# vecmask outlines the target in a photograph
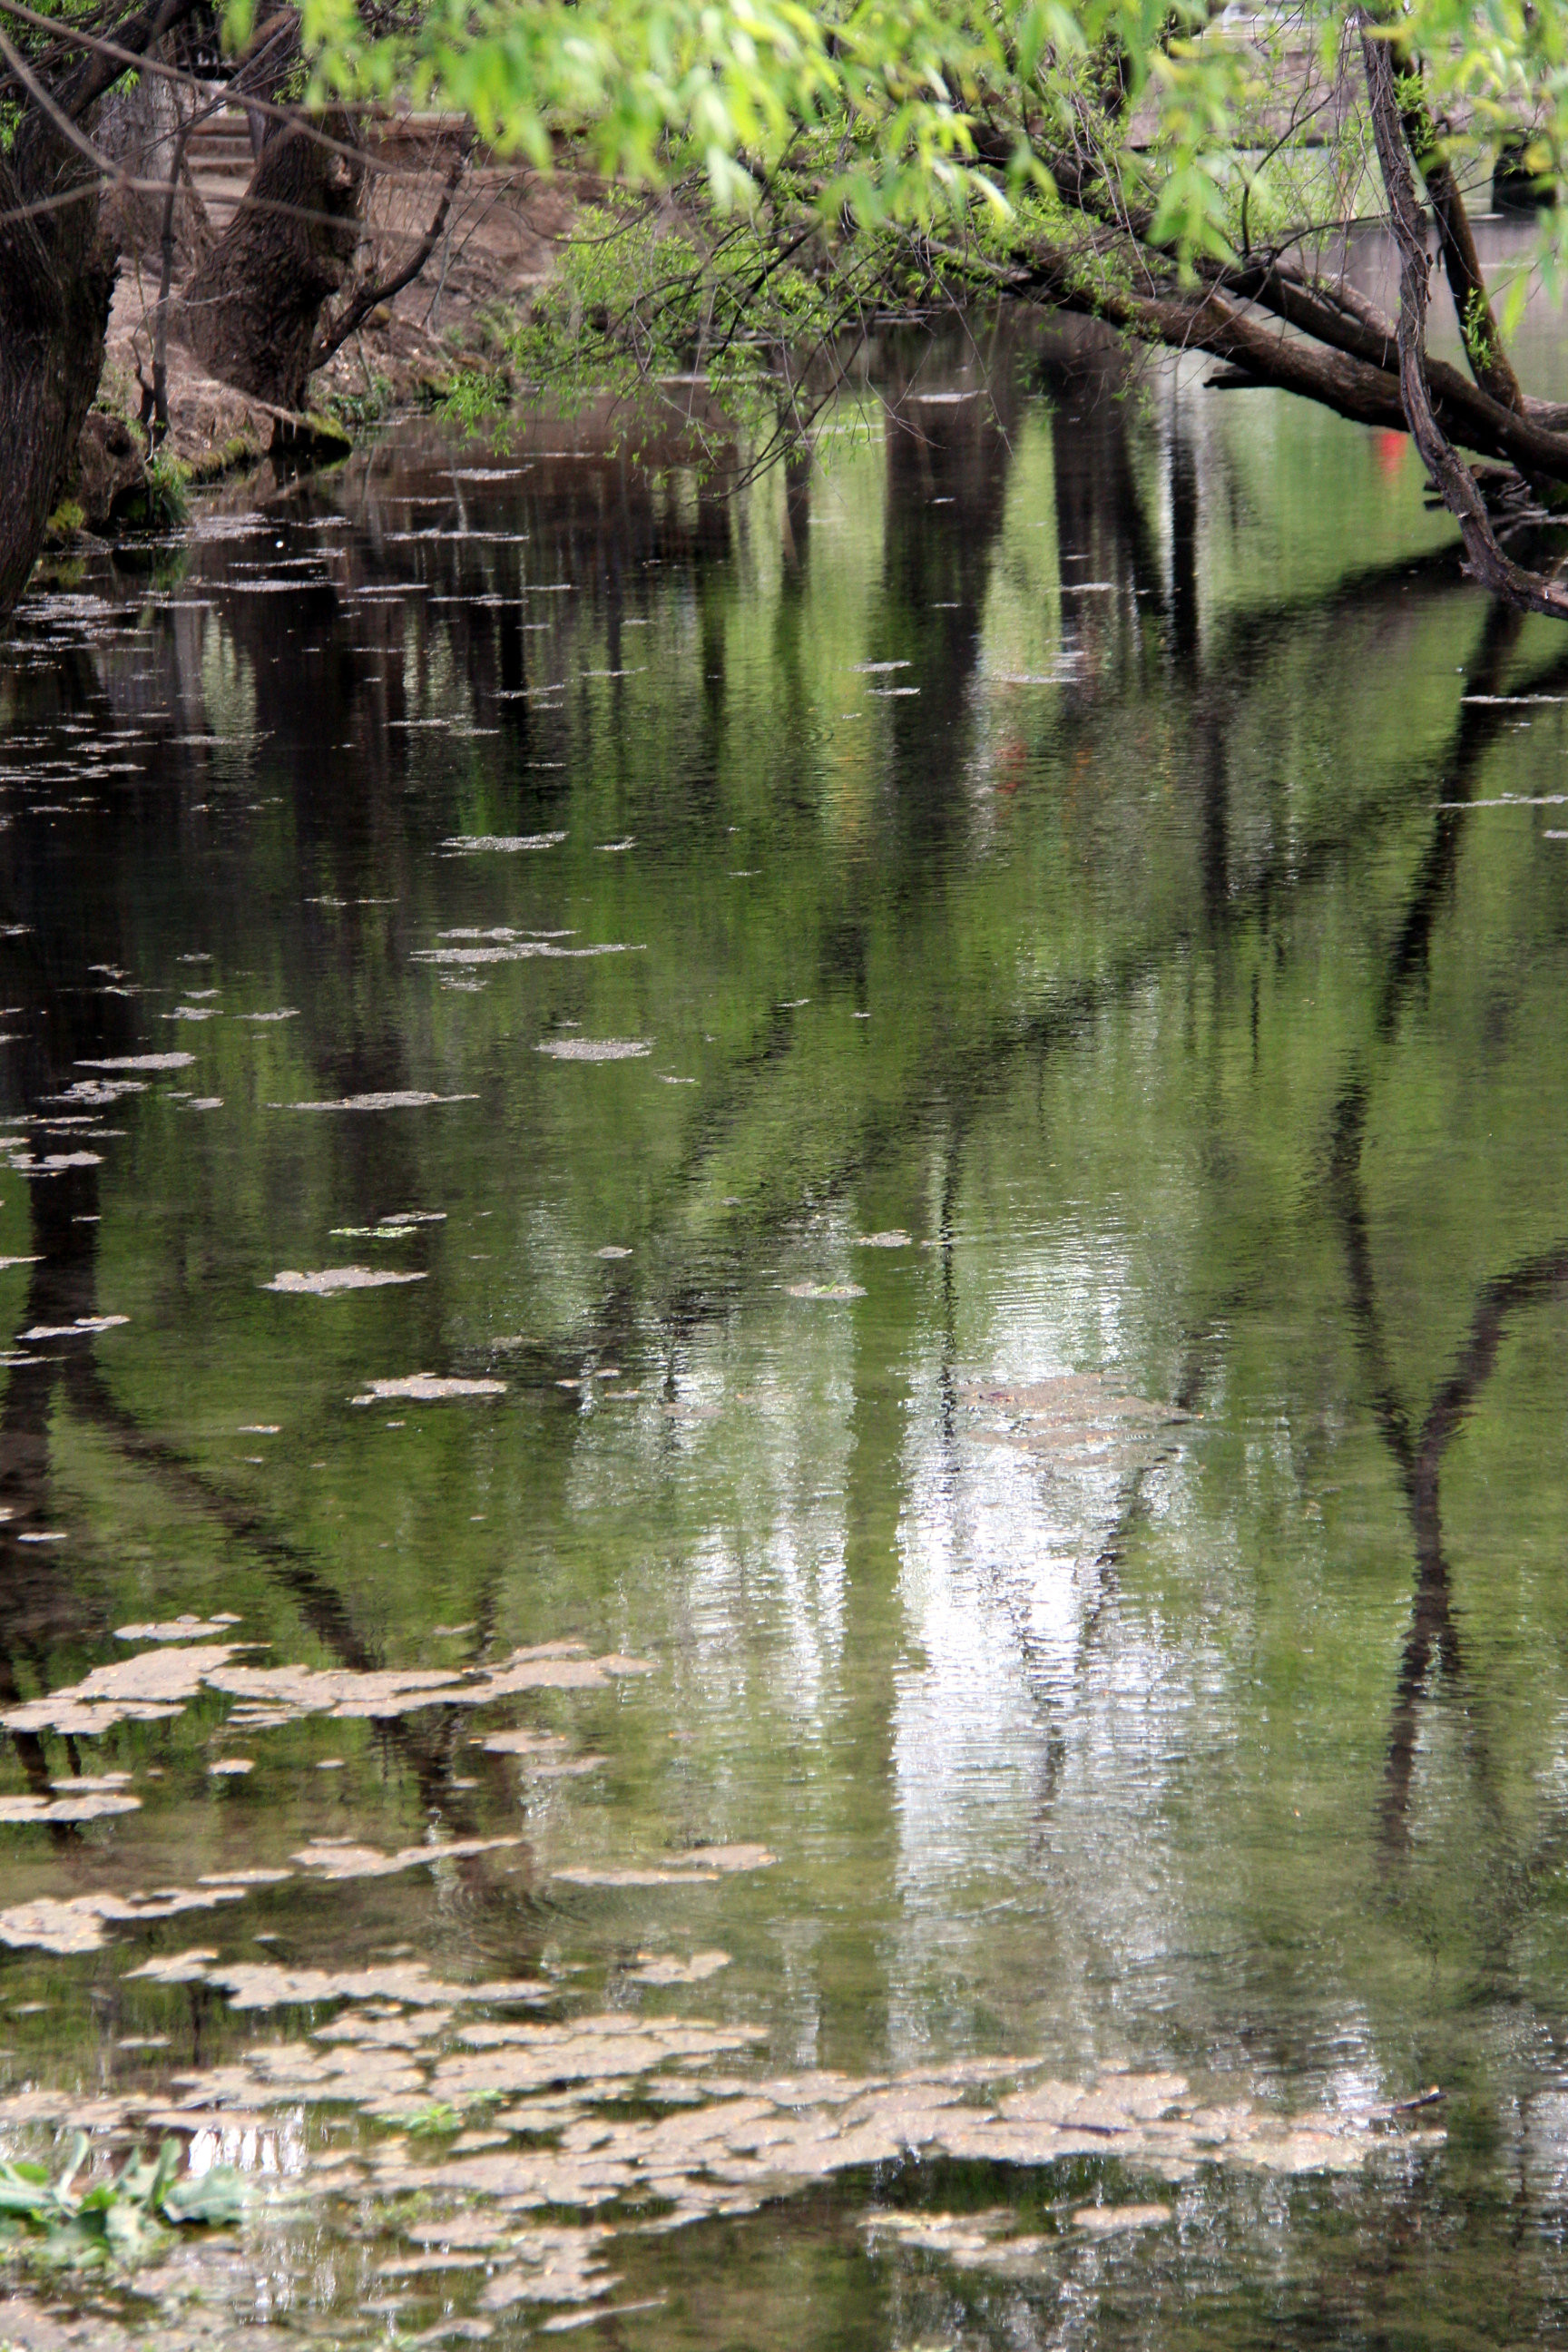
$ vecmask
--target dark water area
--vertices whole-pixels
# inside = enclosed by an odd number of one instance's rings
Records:
[[[1554,2338],[1568,2315],[1568,639],[1478,599],[1405,443],[1164,365],[1134,381],[1080,338],[970,331],[879,349],[804,462],[751,481],[698,471],[679,425],[634,460],[584,419],[473,439],[409,424],[328,476],[225,494],[166,541],[94,553],[29,597],[0,656],[0,2154],[104,2179],[164,2138],[251,2184],[237,2229],[172,2228],[133,2273],[12,2263],[0,2336],[22,2344],[521,2343],[559,2333],[650,2348],[1509,2345]]]

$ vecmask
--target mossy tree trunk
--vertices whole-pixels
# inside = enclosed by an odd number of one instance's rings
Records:
[[[72,460],[100,380],[116,266],[112,242],[101,227],[97,177],[61,138],[36,119],[23,123],[9,156],[0,157],[0,449],[5,452],[0,502],[0,619],[9,613],[26,585],[45,538],[47,520]]]
[[[195,0],[146,0],[110,23],[113,48],[97,40],[68,52],[52,84],[42,83],[8,44],[5,94],[18,119],[8,153],[0,149],[0,623],[15,607],[44,542],[47,521],[72,466],[100,376],[116,271],[115,243],[104,222],[101,168],[89,137],[105,95],[124,78],[124,57],[152,54],[193,11]]]

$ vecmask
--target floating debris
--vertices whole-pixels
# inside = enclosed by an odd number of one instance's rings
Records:
[[[56,1326],[37,1325],[23,1332],[18,1336],[22,1341],[35,1341],[96,1334],[126,1325],[131,1318],[121,1315],[78,1318],[72,1324]]]
[[[267,1107],[304,1111],[378,1111],[477,1100],[478,1097],[471,1094],[444,1094],[419,1090],[372,1092],[333,1099],[300,1101],[286,1104],[270,1104]]]
[[[566,1038],[545,1040],[537,1045],[535,1051],[559,1060],[589,1063],[601,1063],[643,1057],[651,1052],[651,1043],[637,1040]]]
[[[79,1060],[74,1066],[79,1068],[102,1072],[156,1071],[189,1067],[195,1063],[195,1055],[184,1052],[95,1059]]]
[[[730,1955],[722,1950],[696,1951],[689,1960],[682,1962],[672,1957],[638,1953],[638,1967],[628,1972],[632,1980],[652,1986],[689,1985],[702,1981],[730,1965]]]
[[[846,1300],[865,1297],[863,1286],[847,1282],[829,1284],[803,1282],[785,1286],[787,1295],[794,1297],[813,1300]]]
[[[619,2284],[619,2275],[605,2269],[597,2259],[597,2247],[614,2232],[605,2227],[535,2230],[508,2234],[507,2255],[528,2265],[499,2272],[490,2279],[480,2300],[485,2310],[502,2310],[521,2302],[576,2303],[593,2301]]]
[[[81,1681],[0,1714],[0,1724],[12,1730],[45,1730],[94,1737],[121,1720],[154,1720],[178,1715],[204,1686],[269,1709],[276,1722],[308,1714],[328,1714],[339,1719],[384,1719],[433,1704],[479,1706],[528,1690],[603,1688],[619,1680],[653,1672],[650,1662],[615,1654],[590,1658],[577,1643],[551,1643],[517,1651],[495,1665],[468,1670],[436,1668],[382,1672],[294,1665],[263,1668],[230,1664],[244,1644],[195,1644],[156,1650],[93,1671]],[[763,1853],[762,1848],[699,1849],[697,1857],[707,1870],[760,1866],[726,1857]]]
[[[217,1960],[220,1956],[215,1948],[200,1948],[178,1954],[160,1957],[127,1973],[127,1980],[142,1979],[165,1984],[174,1984],[205,1981],[205,1966]]]
[[[575,931],[571,928],[544,930],[533,928],[521,929],[511,926],[494,926],[487,927],[461,926],[440,931],[437,937],[443,941],[507,942],[522,940],[549,941],[575,937]]]
[[[722,1874],[773,1866],[778,1857],[765,1848],[754,1844],[722,1847],[700,1848],[668,1856],[651,1867],[569,1867],[556,1870],[552,1875],[560,1880],[584,1886],[647,1886],[709,1882]]]
[[[350,1265],[325,1268],[310,1274],[285,1269],[259,1287],[274,1292],[300,1295],[331,1296],[343,1292],[418,1283],[427,1278],[424,1271],[404,1271]]]
[[[218,1663],[205,1675],[208,1688],[296,1715],[324,1714],[338,1719],[385,1719],[433,1705],[479,1706],[523,1692],[542,1689],[596,1689],[653,1671],[650,1662],[613,1654],[595,1658],[584,1654],[579,1643],[554,1643],[517,1651],[495,1665],[475,1669],[433,1668],[379,1672],[297,1665],[258,1667]]]
[[[205,1677],[223,1670],[242,1644],[192,1644],[188,1646],[159,1648],[95,1669],[78,1683],[7,1710],[0,1720],[10,1731],[54,1729],[66,1734],[94,1737],[122,1720],[154,1720],[176,1716],[199,1691]]]
[[[145,1079],[89,1079],[75,1081],[59,1096],[49,1099],[79,1106],[97,1108],[108,1107],[126,1096],[149,1091]],[[176,1063],[189,1063],[194,1056],[174,1056]]]
[[[196,1952],[151,1963],[128,1972],[128,1978],[168,1981],[205,1981],[228,1992],[230,2008],[242,2011],[350,2001],[384,2001],[447,2012],[462,2004],[503,2007],[537,2002],[552,1990],[536,1981],[504,1980],[465,1984],[435,1979],[422,1963],[401,1963],[335,1972],[309,1969],[291,1970],[268,1963],[212,1965],[217,1955]],[[174,1967],[189,1968],[193,1973],[174,1978],[167,1972]]]
[[[126,1642],[174,1643],[211,1640],[243,1621],[235,1613],[223,1612],[205,1621],[187,1612],[174,1620],[129,1624],[114,1629],[114,1639]]]
[[[79,1822],[140,1810],[141,1798],[107,1790],[95,1790],[74,1796],[60,1796],[48,1801],[38,1795],[0,1796],[0,1824]]]
[[[606,2305],[595,2309],[561,2315],[541,2322],[539,2332],[542,2335],[574,2331],[605,2321],[663,2309],[668,2306],[668,2297],[663,2294],[626,2303]]]
[[[605,1887],[615,1888],[640,1887],[648,1888],[715,1883],[719,1874],[710,1870],[654,1867],[580,1866],[556,1869],[552,1875],[556,1881],[586,1888]]]
[[[244,1897],[245,1886],[226,1883],[194,1888],[163,1888],[152,1895],[118,1895],[106,1890],[88,1893],[70,1898],[37,1897],[0,1911],[0,1941],[14,1947],[39,1948],[62,1955],[94,1951],[103,1947],[105,1924],[160,1921],[187,1910],[208,1908]]]
[[[975,1428],[972,1436],[980,1443],[1007,1447],[1039,1459],[1063,1465],[1147,1461],[1168,1428],[1191,1418],[1179,1409],[1121,1392],[1096,1373],[1069,1373],[1017,1384],[963,1383],[958,1391],[961,1402],[987,1414],[992,1426]]]
[[[721,1872],[743,1872],[773,1866],[778,1860],[777,1855],[764,1846],[755,1843],[698,1846],[668,1858],[674,1865],[695,1865]]]
[[[563,948],[545,939],[525,939],[471,947],[447,947],[414,950],[412,961],[437,966],[469,966],[533,960],[580,960],[646,950],[643,946],[615,942]]]
[[[890,1229],[886,1231],[856,1236],[857,1246],[889,1249],[900,1249],[912,1246],[911,1236],[901,1229]]]
[[[1130,2204],[1126,2205],[1100,2205],[1080,2208],[1072,2214],[1073,2226],[1103,2236],[1122,2230],[1156,2226],[1173,2219],[1172,2208],[1158,2204]]]
[[[426,1373],[419,1373],[401,1378],[372,1381],[365,1391],[348,1400],[353,1405],[364,1406],[385,1401],[437,1402],[458,1397],[499,1395],[506,1392],[506,1381],[489,1378],[442,1377]]]
[[[1340,2116],[1277,2117],[1243,2101],[1218,2110],[1193,2103],[1181,2077],[1111,2075],[1097,2085],[1056,2085],[1063,2110],[1094,2108],[1093,2124],[1009,2121],[994,2087],[1039,2071],[1039,2059],[966,2060],[916,2069],[889,2080],[815,2072],[770,2079],[701,2071],[766,2038],[763,2028],[598,2014],[563,2023],[478,2021],[447,2033],[452,2002],[434,2000],[424,2020],[352,2011],[306,2042],[260,2045],[237,2063],[181,2078],[187,2108],[218,2129],[226,2110],[248,2116],[287,2104],[336,2099],[416,2127],[426,2116],[447,2132],[472,2107],[485,2107],[486,2130],[463,2138],[442,2161],[421,2162],[402,2137],[367,2150],[379,2192],[418,2200],[410,2242],[464,2254],[509,2241],[518,2209],[592,2208],[658,2197],[668,2209],[660,2229],[720,2211],[737,2212],[842,2172],[925,2157],[1039,2168],[1071,2158],[1107,2158],[1180,2182],[1204,2164],[1233,2163],[1281,2174],[1352,2170],[1387,2139]],[[1007,2238],[1011,2211],[984,2214],[869,2214],[866,2227],[988,2268],[1026,2265],[1058,2238]],[[364,1977],[211,1969],[206,1980],[234,1987],[236,2007],[339,1998]],[[1082,2205],[1069,2225],[1089,2234],[1158,2225],[1171,2217],[1165,2205]],[[626,2099],[668,2111],[616,2121],[603,2109]],[[413,2006],[379,1971],[370,1981]],[[429,1988],[473,2000],[480,1989]],[[1410,2134],[1406,2144],[1432,2145],[1441,2135]]]
[[[512,1729],[476,1737],[474,1743],[485,1752],[555,1759],[565,1755],[569,1749],[569,1741],[562,1735],[526,1729]]]
[[[1524,807],[1555,807],[1568,804],[1568,793],[1550,793],[1529,795],[1505,793],[1487,798],[1440,801],[1434,805],[1440,811],[1459,811]]]
[[[554,831],[522,836],[483,835],[447,837],[440,845],[447,851],[504,853],[542,850],[557,845],[567,838],[564,831]]]
[[[1017,2275],[1037,2269],[1040,2259],[1056,2242],[1055,2239],[1038,2234],[1009,2235],[1016,2218],[1009,2208],[971,2214],[879,2209],[862,2217],[861,2223],[875,2252],[879,2239],[890,2239],[901,2247],[935,2253],[961,2269],[982,2269]]]
[[[523,1842],[520,1835],[502,1836],[423,1844],[391,1853],[346,1842],[317,1841],[290,1858],[322,1879],[335,1881],[377,1877],[401,1874],[412,1868],[447,1863],[500,1849],[514,1848]]]
[[[12,1154],[9,1164],[13,1171],[26,1176],[45,1176],[57,1175],[73,1168],[100,1166],[102,1156],[89,1152],[78,1152],[67,1154],[48,1154],[39,1159],[22,1150]]]

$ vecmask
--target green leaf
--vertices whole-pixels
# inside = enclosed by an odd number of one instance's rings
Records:
[[[181,2144],[171,2136],[162,2142],[156,2165],[147,2191],[148,2202],[154,2209],[162,2207],[179,2175],[182,2155]]]
[[[234,2225],[243,2218],[248,2189],[243,2175],[231,2167],[216,2165],[199,2176],[188,2176],[174,2184],[162,2200],[161,2210],[167,2219],[177,2223],[219,2227]]]

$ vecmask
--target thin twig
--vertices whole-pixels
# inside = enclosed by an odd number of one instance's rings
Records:
[[[312,373],[323,365],[382,302],[391,299],[421,273],[443,230],[454,194],[467,166],[466,148],[455,157],[448,172],[437,209],[429,227],[407,264],[391,277],[363,290],[349,306],[341,319],[326,329],[311,352],[308,370]]]
[[[55,36],[60,42],[121,66],[174,82],[186,89],[201,92],[204,85],[188,69],[176,68],[79,27],[43,16],[16,0],[0,0],[0,13]],[[244,102],[272,120],[297,126],[324,148],[362,163],[364,168],[390,176],[418,176],[418,167],[382,161],[337,140],[314,126],[301,110],[244,92]],[[227,86],[231,89],[241,85],[241,76],[252,60],[247,60]],[[344,102],[338,110],[354,112],[353,105]],[[373,101],[363,101],[363,111],[374,112]],[[5,219],[23,216],[14,211],[0,216]],[[150,184],[160,192],[163,183]]]
[[[0,59],[63,139],[89,161],[101,176],[124,188],[131,184],[131,175],[123,167],[109,160],[74,123],[31,71],[4,34],[0,34]]]

